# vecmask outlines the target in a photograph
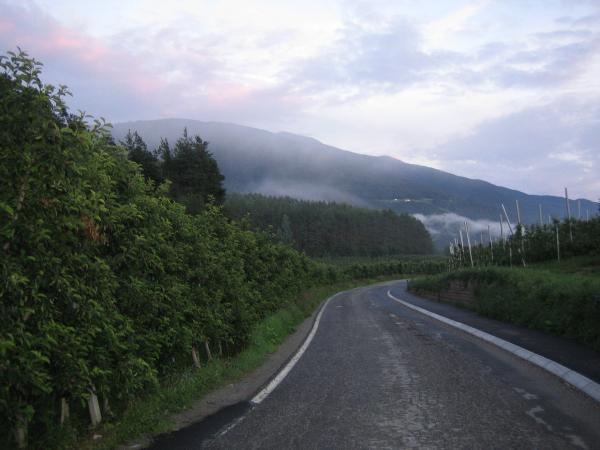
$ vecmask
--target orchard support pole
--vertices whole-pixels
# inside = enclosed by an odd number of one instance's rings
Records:
[[[570,241],[572,244],[573,240],[572,227],[571,218],[571,214],[570,205],[569,201],[567,188],[565,186],[565,195],[566,203],[567,215],[569,223],[569,229]]]
[[[491,256],[491,262],[493,265],[494,260],[493,247],[492,237],[491,236],[490,225],[488,225],[488,233],[489,241]]]
[[[469,253],[471,265],[471,267],[474,267],[474,263],[472,254],[472,250],[471,245],[469,231],[468,223],[465,220],[465,228],[467,239],[469,249]]]
[[[558,223],[555,227],[556,232],[556,236],[557,254],[557,259],[559,263],[560,261],[560,247],[559,234],[559,230]]]
[[[505,216],[509,229],[511,236],[514,234],[512,228],[509,217],[508,216],[507,212],[504,205],[502,203],[501,206]]]

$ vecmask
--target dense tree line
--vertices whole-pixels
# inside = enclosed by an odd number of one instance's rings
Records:
[[[344,204],[298,200],[286,197],[271,197],[258,194],[235,194],[228,194],[225,204],[225,212],[229,217],[240,220],[246,217],[253,229],[270,232],[279,241],[291,245],[310,256],[377,256],[411,254],[433,254],[433,245],[429,234],[421,222],[408,215],[398,215],[389,210],[376,210],[360,208]]]
[[[186,136],[172,148],[164,148],[170,159],[163,172],[143,172],[138,164],[127,159],[127,150],[112,143],[106,127],[100,120],[90,123],[87,117],[70,115],[64,102],[66,87],[55,88],[40,82],[40,65],[23,53],[9,53],[0,63],[0,318],[0,448],[27,442],[34,448],[53,448],[56,436],[77,423],[89,424],[88,402],[98,400],[103,414],[118,416],[130,400],[153,390],[165,375],[206,359],[212,353],[233,354],[245,345],[253,326],[307,286],[337,276],[296,251],[244,229],[227,219],[216,206],[206,205],[194,216],[168,195],[187,197],[186,168],[180,166],[177,158],[206,144]],[[181,190],[171,191],[174,184],[161,183],[155,175],[167,178],[182,175]],[[159,159],[148,158],[144,161],[151,166]]]

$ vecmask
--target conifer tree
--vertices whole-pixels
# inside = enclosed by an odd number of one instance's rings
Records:
[[[159,149],[162,153],[164,173],[172,183],[171,194],[174,199],[186,205],[189,212],[196,213],[202,210],[207,203],[223,204],[225,192],[222,184],[224,179],[213,156],[208,150],[208,142],[202,140],[199,136],[189,137],[185,128],[182,137],[177,140],[172,150],[166,141],[162,141]]]
[[[164,179],[162,175],[161,165],[156,152],[154,153],[148,150],[146,144],[136,131],[132,132],[129,130],[124,140],[119,143],[127,150],[129,159],[137,163],[141,166],[146,179],[151,180],[156,184],[160,184]]]

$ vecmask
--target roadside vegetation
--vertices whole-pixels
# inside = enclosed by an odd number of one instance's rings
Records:
[[[484,267],[469,269],[463,269],[415,279],[410,283],[409,289],[415,293],[438,294],[447,290],[452,282],[460,282],[465,288],[469,287],[474,290],[475,302],[472,308],[481,315],[570,338],[594,349],[600,352],[600,256],[584,256],[561,262],[548,262],[535,264],[527,267]]]
[[[395,274],[416,268],[399,264],[337,266],[316,261],[267,233],[252,231],[247,224],[236,222],[222,213],[223,179],[204,140],[184,134],[173,146],[163,141],[158,152],[152,152],[132,133],[119,146],[113,141],[106,123],[83,115],[73,115],[65,105],[66,87],[45,85],[40,79],[41,65],[20,51],[0,59],[0,318],[0,447],[59,448],[79,447],[82,440],[101,429],[112,438],[105,440],[108,447],[139,432],[160,430],[167,413],[183,406],[194,397],[257,366],[271,349],[332,290],[352,284],[351,279]],[[427,266],[433,271],[442,270],[443,264]],[[144,404],[148,415],[135,407]],[[325,291],[309,291],[323,285]]]
[[[463,231],[459,240],[450,245],[446,273],[423,277],[411,281],[409,289],[416,293],[432,294],[437,295],[448,291],[452,282],[461,282],[465,288],[474,292],[476,302],[472,308],[482,315],[571,338],[600,351],[600,217],[596,216],[585,220],[573,220],[556,221],[551,225],[519,225],[504,239],[493,241],[488,234],[486,241],[481,234],[470,249]]]
[[[270,354],[277,350],[279,346],[305,319],[309,317],[322,302],[334,293],[360,286],[386,280],[386,276],[369,279],[364,279],[338,282],[330,285],[315,287],[304,292],[256,325],[251,332],[248,346],[234,357],[216,357],[197,368],[190,367],[166,379],[155,392],[131,403],[119,421],[107,424],[94,430],[94,435],[102,435],[101,439],[93,440],[93,434],[77,442],[77,446],[83,449],[108,450],[135,439],[151,437],[172,430],[172,414],[190,408],[194,402],[209,392],[236,381],[262,365]]]

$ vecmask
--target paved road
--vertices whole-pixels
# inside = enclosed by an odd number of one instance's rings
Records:
[[[323,314],[318,331],[306,352],[282,383],[261,404],[239,404],[211,419],[162,438],[155,443],[153,449],[330,449],[399,448],[515,448],[531,449],[600,448],[600,406],[547,373],[481,341],[400,305],[386,295],[391,286],[395,296],[402,297],[404,285],[397,283],[362,288],[339,295],[330,301]]]

